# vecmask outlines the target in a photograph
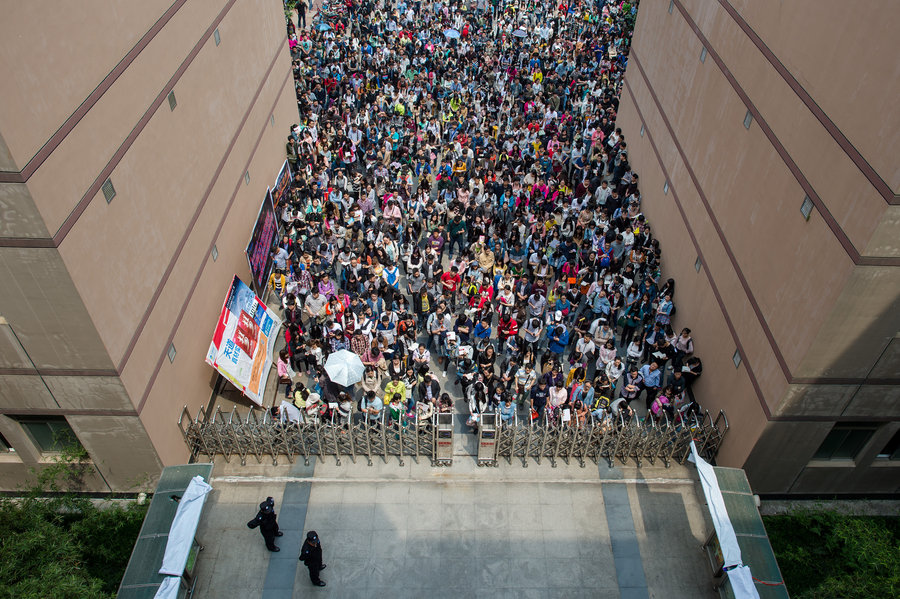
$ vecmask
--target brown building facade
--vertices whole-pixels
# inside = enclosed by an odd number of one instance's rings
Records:
[[[47,461],[54,452],[53,434],[74,434],[91,457],[95,474],[88,479],[91,490],[129,490],[137,482],[157,476],[162,466],[185,462],[189,455],[175,422],[185,403],[194,411],[208,402],[215,377],[204,358],[224,295],[234,274],[250,281],[244,249],[261,202],[284,160],[284,136],[297,116],[282,10],[278,3],[228,0],[155,0],[124,4],[108,0],[90,0],[64,10],[49,10],[37,3],[9,3],[0,26],[0,74],[4,92],[0,107],[0,489],[14,488],[25,480],[31,467]]]
[[[879,1],[860,12],[834,0],[783,3],[772,0],[646,0],[641,3],[617,121],[626,137],[630,162],[640,176],[644,211],[664,249],[663,276],[677,279],[677,326],[690,326],[705,370],[696,387],[699,401],[710,411],[726,410],[732,427],[718,457],[721,465],[744,467],[757,493],[896,493],[900,487],[900,157],[900,126],[897,28],[900,23],[900,4]]]

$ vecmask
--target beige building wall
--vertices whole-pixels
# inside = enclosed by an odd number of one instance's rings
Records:
[[[0,290],[0,434],[16,450],[0,455],[0,488],[13,488],[27,477],[31,467],[51,459],[20,424],[22,418],[63,417],[89,453],[96,473],[88,482],[93,490],[126,490],[155,477],[162,466],[184,462],[190,457],[175,423],[184,404],[195,413],[209,401],[215,376],[203,359],[231,276],[250,279],[245,250],[261,201],[282,165],[285,133],[297,117],[282,11],[277,4],[231,0],[148,2],[126,8],[109,0],[92,0],[79,6],[77,20],[23,3],[8,7],[0,26],[0,73],[8,83],[0,111],[0,272],[7,283]],[[102,186],[110,179],[116,195],[107,203]],[[166,356],[174,345],[174,361]]]
[[[677,327],[690,326],[705,370],[696,388],[701,403],[711,411],[725,410],[732,426],[719,457],[721,464],[746,468],[755,491],[765,493],[895,493],[900,487],[900,461],[878,457],[900,428],[900,237],[897,147],[900,142],[899,113],[894,106],[900,87],[896,74],[895,35],[900,5],[886,2],[856,15],[837,2],[816,2],[651,0],[641,3],[617,122],[626,136],[630,162],[641,177],[644,210],[662,244],[664,275],[677,278]],[[852,459],[813,459],[836,425],[872,429]],[[800,211],[804,200],[812,204],[808,220]]]

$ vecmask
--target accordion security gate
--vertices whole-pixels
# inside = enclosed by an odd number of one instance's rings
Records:
[[[220,454],[228,461],[236,455],[244,465],[250,455],[260,463],[266,458],[276,464],[282,455],[291,463],[301,457],[308,465],[310,456],[334,456],[339,466],[342,458],[365,459],[371,467],[375,459],[398,458],[401,466],[407,457],[417,462],[419,458],[428,459],[434,467],[452,464],[453,414],[437,414],[425,421],[411,420],[394,421],[365,419],[358,422],[342,420],[293,422],[273,420],[268,412],[253,411],[243,414],[235,408],[230,413],[217,409],[212,418],[202,411],[192,418],[186,406],[177,423],[190,450],[192,461],[203,455],[211,459]],[[725,413],[720,411],[714,420],[708,412],[678,422],[646,420],[591,422],[514,422],[500,425],[496,433],[495,452],[491,459],[478,461],[479,465],[497,465],[501,459],[527,467],[531,459],[540,464],[546,459],[554,468],[560,459],[567,464],[575,460],[582,467],[589,461],[598,465],[602,460],[612,468],[616,461],[641,466],[644,461],[654,464],[658,461],[668,467],[672,461],[683,464],[690,452],[690,441],[694,440],[701,455],[710,462],[714,459],[729,427]]]

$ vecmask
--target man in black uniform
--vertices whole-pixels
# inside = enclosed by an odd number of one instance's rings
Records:
[[[322,546],[315,531],[310,531],[301,549],[299,559],[308,567],[311,582],[315,585],[321,587],[327,584],[319,578],[319,572],[325,569],[326,565],[322,563]]]
[[[255,518],[247,524],[250,529],[259,527],[266,544],[268,550],[274,552],[280,551],[279,547],[275,546],[274,542],[274,538],[283,536],[283,533],[279,530],[274,509],[274,501],[272,497],[267,497],[267,499],[259,505],[259,511]]]

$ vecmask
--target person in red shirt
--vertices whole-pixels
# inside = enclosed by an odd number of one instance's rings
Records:
[[[506,341],[510,337],[515,336],[518,332],[518,323],[507,310],[503,310],[498,323],[498,332],[499,346],[502,350]]]
[[[453,311],[456,309],[456,291],[461,281],[461,277],[458,273],[458,269],[456,266],[452,266],[450,270],[444,273],[441,278],[442,291],[444,295],[449,297],[450,304]]]

